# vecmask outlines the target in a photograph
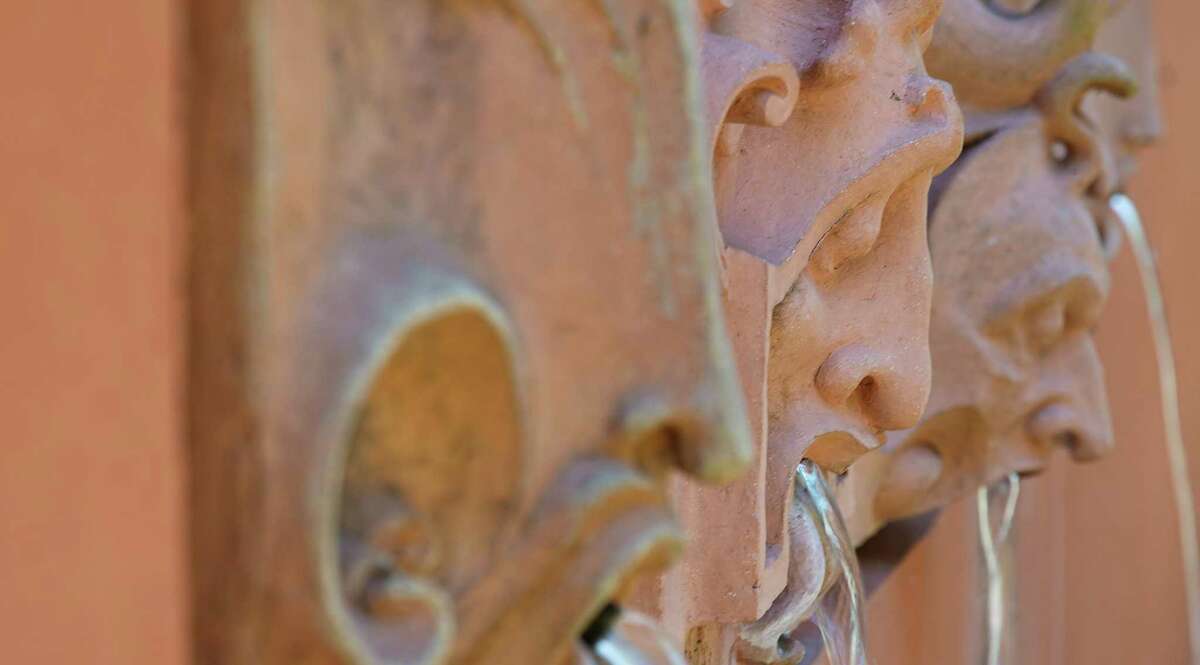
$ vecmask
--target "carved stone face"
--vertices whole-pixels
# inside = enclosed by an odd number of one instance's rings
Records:
[[[931,284],[926,232],[926,195],[932,176],[951,163],[961,146],[961,119],[948,86],[926,75],[921,56],[937,13],[938,2],[741,0],[711,15],[704,46],[718,216],[725,245],[726,306],[759,443],[756,472],[732,488],[708,493],[686,486],[676,495],[682,511],[694,511],[688,530],[696,545],[685,558],[686,568],[666,582],[668,602],[677,602],[670,588],[685,588],[685,622],[753,623],[782,595],[789,576],[791,482],[800,460],[807,456],[826,469],[840,471],[880,442],[881,431],[915,424],[929,391],[928,319]]]
[[[935,279],[931,342],[934,352],[934,387],[927,412],[919,427],[903,434],[879,462],[882,478],[872,507],[883,522],[941,506],[974,488],[1011,474],[1041,471],[1055,450],[1066,449],[1078,460],[1095,459],[1113,445],[1101,365],[1090,335],[1109,292],[1106,257],[1114,239],[1106,201],[1116,182],[1110,143],[1077,109],[1082,94],[1096,86],[1124,95],[1132,89],[1131,77],[1119,61],[1093,53],[1074,60],[1040,94],[1035,107],[1011,113],[983,133],[945,177],[929,224]]]
[[[883,441],[883,432],[910,426],[918,420],[930,390],[928,321],[932,283],[925,225],[927,192],[932,178],[958,156],[962,122],[949,86],[926,75],[921,57],[937,14],[939,2],[824,3],[841,31],[827,53],[809,51],[831,32],[817,20],[808,35],[783,35],[777,22],[760,42],[784,50],[803,71],[797,111],[777,130],[746,128],[735,159],[717,171],[719,194],[736,192],[718,207],[726,242],[769,263],[772,312],[767,363],[767,427],[765,475],[767,558],[765,593],[778,592],[762,616],[743,630],[739,650],[748,663],[787,659],[797,641],[786,637],[813,608],[813,600],[831,578],[812,571],[837,567],[824,562],[825,545],[799,515],[792,515],[795,467],[806,456],[828,471],[841,472]]]
[[[664,567],[682,546],[661,486],[672,469],[702,480],[728,480],[744,467],[750,451],[744,409],[720,311],[716,227],[704,165],[693,8],[683,0],[570,1],[545,3],[358,0],[266,17],[269,98],[293,97],[273,129],[272,171],[285,181],[273,190],[268,291],[282,283],[272,414],[265,456],[272,462],[264,524],[270,526],[272,552],[264,604],[265,662],[384,664],[555,663],[582,657],[578,637],[635,574]]]
[[[1037,122],[993,136],[968,162],[947,189],[931,222],[931,240],[937,273],[931,335],[935,349],[935,387],[927,416],[901,447],[877,498],[885,515],[895,517],[936,504],[1014,472],[1038,471],[1057,447],[1067,447],[1079,458],[1096,457],[1112,444],[1099,362],[1090,335],[1108,292],[1108,278],[1104,254],[1087,207],[1047,165],[1048,146]]]
[[[1117,250],[1120,228],[1107,205],[1107,195],[1122,189],[1135,164],[1135,152],[1154,140],[1160,131],[1150,40],[1146,38],[1149,3],[1131,1],[1102,25],[1117,4],[1101,0],[1056,3],[949,0],[928,57],[930,69],[951,79],[966,110],[969,150],[935,187],[941,194],[932,216],[930,238],[934,259],[935,293],[931,335],[935,384],[926,418],[916,430],[892,436],[887,447],[860,460],[838,493],[854,539],[860,543],[885,522],[940,506],[1012,471],[1037,471],[1054,449],[1066,445],[1079,459],[1095,456],[1112,444],[1100,367],[1086,330],[1106,291],[1107,275],[1100,258]],[[1094,55],[1063,65],[1091,45],[1095,36],[1097,50],[1128,58],[1144,85],[1132,101],[1101,94],[1086,98],[1087,117],[1078,112],[1079,96],[1090,87],[1128,94],[1131,74],[1119,63]],[[1054,154],[1071,158],[1056,164]],[[1012,280],[1023,274],[1024,286]]]
[[[809,457],[827,469],[840,471],[877,443],[881,432],[913,424],[924,406],[929,378],[926,326],[931,286],[925,235],[925,195],[931,178],[956,156],[960,137],[959,116],[948,86],[925,75],[921,54],[938,11],[936,2],[879,3],[871,1],[788,3],[759,0],[739,3],[716,19],[714,29],[784,58],[800,71],[799,99],[792,114],[777,127],[745,126],[736,140],[717,145],[716,174],[719,217],[727,246],[764,262],[770,275],[767,299],[773,310],[769,325],[767,479],[768,523],[781,529],[788,484],[801,457]],[[731,291],[730,300],[763,298],[763,294]]]

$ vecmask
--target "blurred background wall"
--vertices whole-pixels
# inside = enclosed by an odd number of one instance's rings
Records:
[[[41,0],[0,4],[0,352],[0,663],[178,665],[185,657],[180,414],[182,190],[177,133],[177,3],[166,0],[98,2]]]
[[[182,54],[176,2],[158,0],[101,3],[45,0],[0,3],[0,276],[4,317],[0,332],[0,416],[4,437],[0,452],[0,662],[180,665],[187,662],[180,424],[182,336],[182,244],[184,240],[177,68]],[[1028,664],[1187,663],[1187,650],[1178,536],[1163,440],[1156,369],[1139,278],[1127,244],[1114,265],[1114,291],[1099,337],[1107,368],[1119,449],[1102,463],[1077,467],[1062,460],[1051,473],[1025,484],[1017,528],[1019,661]],[[1200,3],[1168,2],[1156,6],[1160,88],[1167,129],[1164,142],[1147,153],[1133,188],[1158,253],[1175,340],[1194,487],[1200,487],[1200,293],[1198,286],[1200,127],[1193,121],[1200,109]],[[982,621],[978,547],[971,504],[948,510],[932,533],[870,603],[872,646],[880,665],[977,663]]]

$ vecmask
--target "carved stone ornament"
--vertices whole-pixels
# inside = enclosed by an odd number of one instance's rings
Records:
[[[188,18],[188,170],[190,203],[188,424],[196,662],[218,665],[736,665],[797,663],[803,654],[799,631],[840,576],[827,521],[802,501],[838,473],[837,498],[857,542],[886,522],[928,509],[1013,471],[1036,472],[1057,446],[1089,459],[1112,445],[1100,367],[1089,333],[1109,291],[1106,262],[1119,237],[1107,206],[1145,135],[1110,106],[1093,123],[1079,108],[1088,90],[1129,95],[1134,77],[1114,56],[1085,52],[1116,0],[944,0],[847,0],[216,0],[196,4]]]
[[[936,182],[929,234],[934,266],[934,301],[931,324],[934,377],[930,405],[918,428],[892,435],[885,448],[862,459],[838,492],[853,538],[860,543],[887,522],[941,506],[1013,472],[1033,473],[1043,469],[1055,449],[1067,449],[1077,460],[1095,459],[1112,446],[1112,436],[1101,368],[1090,334],[1106,299],[1109,279],[1106,261],[1116,250],[1121,232],[1107,201],[1132,169],[1132,149],[1147,142],[1106,128],[1129,123],[1098,122],[1080,107],[1087,92],[1097,90],[1121,99],[1134,93],[1134,75],[1124,63],[1108,54],[1086,53],[1063,64],[1029,96],[1026,79],[1013,80],[1004,95],[999,94],[1011,57],[971,77],[964,68],[958,75],[971,80],[989,78],[990,92],[966,87],[967,147],[957,163]],[[1048,17],[1070,9],[1066,1],[1030,9],[1027,16],[1005,14],[1003,20],[1019,24],[1058,25]],[[1076,32],[1042,55],[1046,63],[1058,63]],[[1079,16],[1106,15],[1112,7],[1102,2],[1076,7]],[[1009,110],[971,110],[991,105],[994,99],[1025,100],[1029,101]],[[947,17],[960,17],[971,11],[957,5],[980,4],[972,0],[948,2]],[[1075,51],[1087,49],[1099,23],[1083,22],[1091,30]],[[1029,64],[1029,80],[1042,79],[1042,60]],[[956,24],[945,32],[947,40],[964,28]],[[1133,7],[1122,16],[1144,15],[1144,8]]]
[[[921,55],[937,15],[938,2],[743,0],[709,8],[703,41],[716,202],[722,235],[725,305],[757,444],[749,476],[725,488],[704,488],[681,478],[674,486],[675,505],[690,540],[682,562],[639,598],[684,640],[691,663],[773,662],[794,657],[776,650],[806,617],[831,579],[825,574],[824,544],[810,515],[795,508],[793,478],[802,457],[836,473],[879,444],[883,430],[912,426],[924,408],[929,378],[927,324],[931,284],[925,230],[926,195],[932,176],[950,164],[961,146],[961,120],[949,86],[926,75]]]
[[[195,94],[205,101],[196,118],[197,290],[193,439],[198,654],[213,663],[398,665],[608,662],[597,642],[630,662],[679,662],[649,623],[614,611],[631,579],[670,563],[683,545],[662,485],[673,469],[705,482],[731,479],[751,456],[745,412],[721,313],[717,230],[707,160],[694,6],[683,0],[338,1],[309,3],[212,3],[199,13]]]

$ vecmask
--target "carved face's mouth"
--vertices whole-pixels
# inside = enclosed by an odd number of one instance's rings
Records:
[[[839,424],[838,428],[824,432],[814,437],[804,451],[804,457],[811,460],[822,469],[835,473],[842,473],[855,461],[864,454],[883,445],[885,438],[884,431],[847,421]]]
[[[993,465],[982,474],[978,481],[977,486],[988,486],[1005,478],[1014,473],[1024,478],[1031,478],[1040,475],[1048,469],[1051,461],[1050,456],[1052,451],[1047,450],[1028,454],[1004,463]]]

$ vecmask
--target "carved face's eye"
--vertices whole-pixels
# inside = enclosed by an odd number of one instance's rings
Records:
[[[1095,324],[1102,309],[1103,296],[1092,280],[1084,278],[1072,281],[1060,289],[1052,296],[1029,308],[1023,318],[1023,332],[1032,350],[1039,354],[1047,352],[1072,335],[1089,331]]]
[[[884,208],[882,197],[872,197],[845,212],[830,228],[818,242],[811,255],[810,264],[817,270],[827,274],[835,272],[848,264],[869,254],[875,246],[880,234]]]

